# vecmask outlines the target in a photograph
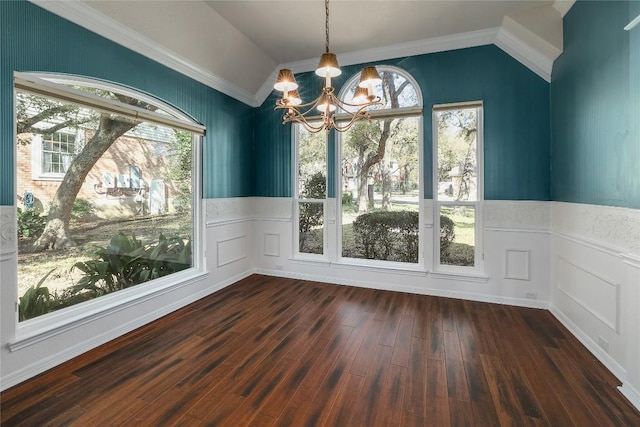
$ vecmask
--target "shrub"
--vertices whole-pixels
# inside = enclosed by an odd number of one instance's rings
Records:
[[[76,263],[72,268],[76,268],[83,272],[83,276],[76,285],[69,288],[71,296],[81,293],[86,292],[95,297],[123,289],[189,268],[191,264],[191,242],[184,243],[183,239],[179,237],[168,238],[161,234],[157,243],[145,245],[133,236],[129,238],[121,232],[112,237],[108,247],[98,249],[95,253],[96,259]]]
[[[441,257],[448,254],[452,243],[455,238],[455,225],[452,219],[446,216],[442,215],[440,217],[440,251]]]
[[[46,223],[46,218],[38,213],[35,209],[31,208],[25,209],[24,212],[21,208],[17,208],[17,231],[19,238],[37,238],[44,230]]]
[[[342,205],[351,205],[354,203],[354,199],[353,194],[351,191],[347,191],[342,193]]]
[[[418,234],[419,222],[419,212],[399,211],[397,212],[376,212],[364,214],[357,217],[353,224],[353,231],[355,235],[356,249],[366,259],[391,260],[406,262],[418,262],[419,242]],[[446,216],[440,216],[440,248],[441,254],[447,255],[455,237],[454,222]]]
[[[73,203],[71,213],[73,217],[78,220],[82,220],[85,219],[92,214],[94,207],[93,203],[87,200],[83,199],[75,199]]]
[[[400,211],[384,212],[366,213],[357,217],[353,224],[353,229],[357,248],[366,259],[391,260],[414,263],[418,261],[418,232],[419,212]]]
[[[306,249],[306,241],[313,229],[323,224],[324,215],[322,203],[300,203],[299,208],[299,250],[315,253],[322,253],[322,247],[319,248],[320,252],[317,252],[318,249]],[[301,191],[300,198],[305,199],[324,199],[326,196],[326,180],[325,176],[322,172],[318,172],[305,180],[303,190]]]

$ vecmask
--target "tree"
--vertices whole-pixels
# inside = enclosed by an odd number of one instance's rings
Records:
[[[169,166],[168,177],[176,186],[177,194],[173,204],[178,212],[190,211],[192,199],[192,189],[191,180],[192,172],[193,134],[189,132],[174,130],[174,138],[170,143],[169,147],[171,162]]]
[[[24,144],[28,142],[22,135],[26,133],[48,134],[65,129],[77,128],[83,124],[96,128],[95,133],[78,154],[73,158],[51,203],[47,218],[47,223],[42,234],[33,245],[34,250],[58,249],[75,245],[69,234],[69,224],[73,203],[89,171],[115,140],[136,126],[140,121],[106,113],[100,113],[50,99],[22,92],[18,98],[17,117],[17,132],[19,136],[17,143]],[[154,111],[156,107],[124,95],[108,92],[108,97],[116,99],[125,104],[139,107]]]
[[[472,180],[476,173],[476,166],[475,162],[476,156],[477,118],[474,109],[462,109],[458,110],[447,110],[438,113],[438,182],[443,182],[448,180],[452,171],[456,168],[458,179],[453,194],[456,200],[467,200],[473,188]]]
[[[358,212],[363,213],[369,211],[373,201],[368,199],[368,181],[373,167],[379,165],[379,171],[383,179],[383,201],[386,194],[386,201],[383,205],[383,209],[390,210],[390,171],[387,164],[381,163],[388,151],[386,146],[392,144],[394,138],[402,128],[403,120],[391,117],[380,120],[367,122],[363,121],[355,124],[348,134],[346,141],[347,147],[354,153],[357,160],[354,169],[357,184],[358,200]],[[402,93],[410,85],[409,81],[392,72],[384,71],[381,76],[382,80],[382,101],[386,108],[399,108],[402,95],[409,96],[409,91]]]

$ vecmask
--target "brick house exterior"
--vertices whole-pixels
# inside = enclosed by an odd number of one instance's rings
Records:
[[[164,189],[164,194],[154,192],[155,199],[161,198],[163,207],[153,213],[173,212],[172,198],[175,193],[175,189],[168,180],[169,165],[168,160],[168,143],[126,135],[117,139],[96,163],[90,171],[78,194],[76,199],[83,199],[92,203],[94,207],[93,214],[100,218],[120,218],[149,213],[150,187],[153,181],[154,188]],[[33,194],[35,200],[34,208],[44,213],[53,198],[64,176],[63,172],[46,173],[42,171],[42,156],[39,152],[42,148],[41,135],[21,135],[22,139],[30,140],[30,144],[17,144],[17,188],[18,206],[23,207],[23,195],[27,192]],[[78,139],[88,141],[93,130],[81,130]]]

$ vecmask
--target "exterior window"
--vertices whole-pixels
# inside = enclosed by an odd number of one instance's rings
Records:
[[[296,193],[296,200],[297,234],[297,254],[309,254],[322,255],[326,254],[325,221],[325,205],[327,193],[326,175],[327,165],[327,136],[325,131],[314,134],[308,132],[301,126],[295,126],[297,162],[297,172],[295,189]]]
[[[47,173],[63,174],[66,173],[72,160],[76,153],[76,148],[75,135],[66,133],[57,132],[53,134],[43,136],[42,147],[42,172]]]
[[[453,269],[468,269],[481,270],[483,257],[482,242],[482,203],[483,199],[482,174],[482,159],[483,111],[481,103],[437,106],[433,111],[435,160],[434,175],[435,222],[440,232],[440,240],[436,247],[436,269],[442,270]]]
[[[18,276],[19,318],[21,322],[82,303],[90,303],[93,311],[100,305],[97,299],[168,276],[176,283],[189,274],[189,270],[202,264],[192,247],[200,245],[197,220],[199,163],[194,160],[200,145],[199,127],[178,112],[148,96],[101,82],[94,86],[84,79],[84,86],[72,85],[73,89],[29,76],[34,80],[16,79],[16,115],[18,222]],[[60,101],[56,95],[64,90],[75,102]],[[94,97],[83,97],[85,89],[104,98],[96,102]],[[46,95],[51,85],[56,86],[56,94]],[[171,109],[163,115],[157,114],[163,109]],[[37,173],[33,171],[34,166],[41,166]],[[111,113],[105,111],[112,105],[114,109]],[[154,284],[150,283],[145,289],[153,289]],[[48,180],[40,176],[56,177]]]
[[[338,203],[340,227],[340,254],[343,259],[373,260],[377,263],[389,261],[422,264],[421,199],[422,190],[421,175],[421,101],[418,86],[401,70],[390,67],[378,67],[383,82],[374,89],[384,104],[371,111],[372,120],[358,122],[348,131],[340,134],[340,203]],[[348,103],[358,83],[358,76],[345,86],[344,95]]]

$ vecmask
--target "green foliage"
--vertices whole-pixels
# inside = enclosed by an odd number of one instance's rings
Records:
[[[37,238],[44,230],[46,222],[46,218],[38,213],[35,209],[31,208],[23,210],[19,207],[17,210],[17,230],[19,238]]]
[[[82,220],[88,217],[92,214],[94,207],[93,203],[87,200],[78,198],[79,199],[74,200],[72,207],[71,213],[74,218],[78,220]]]
[[[451,245],[455,238],[455,225],[452,219],[446,216],[442,215],[440,217],[440,253],[442,258],[448,256]]]
[[[322,225],[324,220],[323,207],[322,203],[299,203],[299,251],[309,251],[306,248],[306,240],[314,228]],[[321,172],[317,172],[306,179],[304,187],[300,195],[300,199],[324,199],[326,194],[326,176]],[[320,254],[323,248],[320,247]]]
[[[353,223],[353,228],[357,248],[366,259],[389,260],[418,263],[419,240],[418,235],[419,213],[411,211],[381,211],[359,215]]]
[[[352,205],[354,202],[354,197],[352,192],[350,191],[346,191],[342,193],[342,205]]]
[[[52,269],[44,276],[40,280],[36,285],[28,288],[24,295],[19,298],[19,321],[21,321],[36,317],[51,311],[53,300],[48,288],[42,286],[43,284],[49,276],[55,269]]]
[[[179,237],[168,238],[161,234],[157,243],[145,245],[134,236],[130,238],[122,233],[118,233],[111,240],[107,247],[98,249],[95,253],[96,258],[88,261],[75,263],[73,267],[85,273],[77,284],[69,288],[72,294],[77,294],[85,292],[95,297],[110,293],[189,268],[191,264],[191,245],[190,241],[185,244],[183,239]]]
[[[192,196],[191,180],[192,174],[193,142],[193,134],[189,132],[174,130],[174,138],[170,145],[171,158],[168,177],[176,187],[177,193],[173,201],[173,204],[177,212],[189,212],[191,208]]]

